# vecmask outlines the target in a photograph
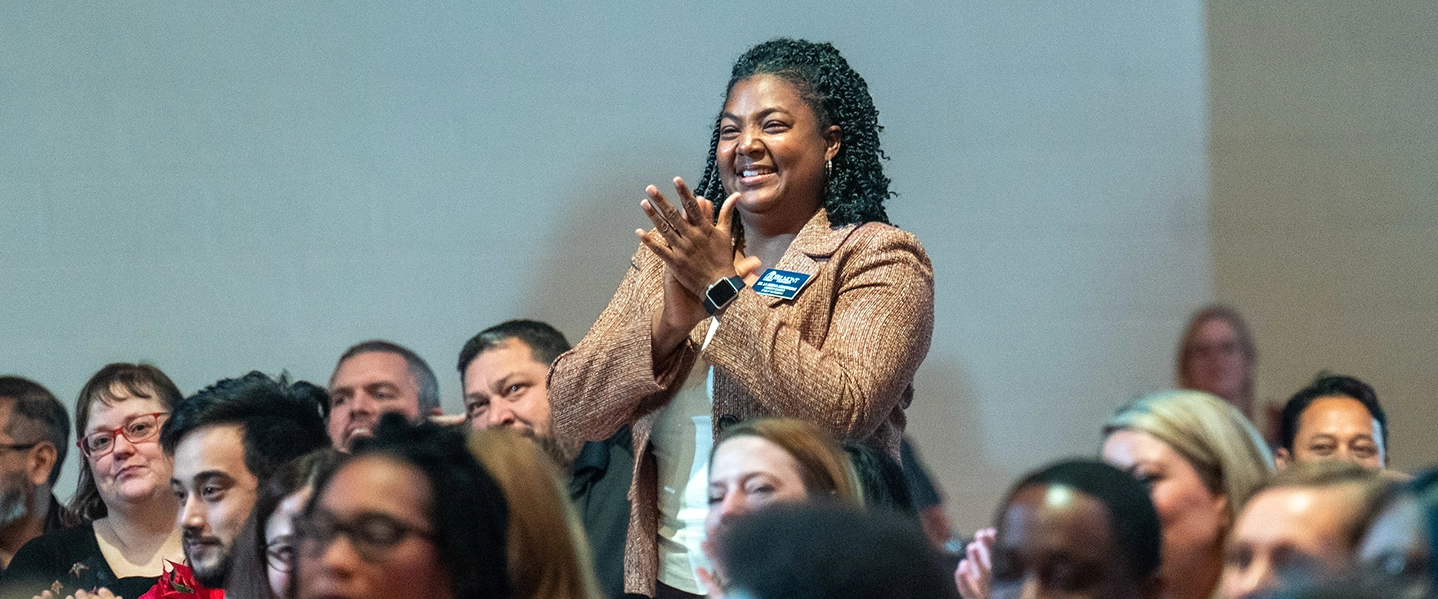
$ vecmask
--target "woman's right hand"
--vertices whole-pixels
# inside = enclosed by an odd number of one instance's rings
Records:
[[[992,567],[992,551],[997,532],[992,528],[977,530],[973,541],[966,546],[966,558],[960,561],[955,573],[955,580],[959,591],[964,599],[987,599],[990,590]]]

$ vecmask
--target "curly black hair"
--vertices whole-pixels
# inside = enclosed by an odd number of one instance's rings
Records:
[[[822,129],[836,124],[843,130],[840,151],[831,161],[832,170],[825,186],[824,206],[831,224],[839,226],[873,221],[889,223],[883,202],[894,194],[888,189],[890,180],[884,175],[881,160],[888,159],[880,148],[878,114],[865,81],[831,44],[779,37],[752,47],[736,61],[726,88],[726,99],[736,83],[758,74],[768,74],[780,77],[794,85],[816,116]],[[722,117],[716,117],[705,170],[695,194],[711,199],[721,199],[728,195],[720,178],[716,158]]]

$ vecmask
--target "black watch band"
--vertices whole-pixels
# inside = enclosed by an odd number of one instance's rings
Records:
[[[716,314],[734,300],[742,289],[747,286],[741,276],[735,276],[727,278],[723,278],[710,285],[706,290],[704,295],[703,306],[711,316]]]

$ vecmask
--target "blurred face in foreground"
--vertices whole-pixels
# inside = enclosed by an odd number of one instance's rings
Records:
[[[429,515],[434,507],[429,480],[416,468],[382,455],[369,455],[343,465],[316,499],[317,504],[298,524],[299,540],[294,577],[299,599],[449,599],[452,595],[450,576],[440,564]]]
[[[1035,485],[1017,491],[1002,513],[993,550],[991,598],[995,599],[1106,598],[1155,598],[1160,585],[1155,580],[1137,581],[1125,565],[1110,528],[1110,520],[1104,505],[1089,495],[1063,485]]]
[[[1340,484],[1318,487],[1281,487],[1265,490],[1252,498],[1239,516],[1229,543],[1221,586],[1225,597],[1232,599],[1248,599],[1267,596],[1299,583],[1319,583],[1345,574],[1350,570],[1352,549],[1350,535],[1361,510],[1362,490],[1357,484]]]
[[[1430,570],[1433,559],[1430,551],[1431,543],[1422,511],[1417,501],[1410,495],[1405,494],[1380,513],[1369,529],[1358,549],[1358,559],[1368,572],[1393,583],[1401,589],[1403,598],[1427,597],[1430,590]]]

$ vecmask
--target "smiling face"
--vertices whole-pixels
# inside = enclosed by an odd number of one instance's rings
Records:
[[[113,438],[111,451],[97,457],[86,457],[100,498],[108,507],[124,503],[139,504],[171,494],[172,461],[164,454],[157,437],[148,441],[133,443],[125,436],[117,434]],[[133,419],[148,414],[169,412],[163,403],[156,399],[131,397],[121,385],[110,388],[110,402],[96,401],[91,405],[90,416],[84,430],[86,437],[97,432],[121,430]]]
[[[991,598],[996,599],[1100,598],[1127,599],[1151,595],[1143,582],[1134,579],[1120,560],[1121,553],[1112,533],[1108,513],[1099,500],[1064,485],[1037,485],[1018,490],[1001,514],[993,549]]]
[[[1279,451],[1281,462],[1311,462],[1327,460],[1343,460],[1371,469],[1381,469],[1387,464],[1382,438],[1381,427],[1360,401],[1344,396],[1328,396],[1315,399],[1299,416],[1291,456],[1284,450]]]
[[[706,519],[706,533],[712,536],[724,525],[727,519],[776,502],[805,501],[809,493],[804,483],[799,463],[786,451],[776,444],[763,438],[750,435],[741,435],[725,441],[715,450],[709,474],[709,509]]]
[[[1145,432],[1123,429],[1108,435],[1102,449],[1102,459],[1111,465],[1130,472],[1149,487],[1150,495],[1160,520],[1162,533],[1162,573],[1165,579],[1178,584],[1204,573],[1203,567],[1215,567],[1222,556],[1224,538],[1229,527],[1228,502],[1224,495],[1210,491],[1190,462],[1168,444]]]
[[[836,125],[824,126],[793,84],[775,75],[761,74],[736,82],[730,91],[720,120],[716,162],[726,191],[741,194],[737,205],[744,220],[756,217],[771,219],[786,226],[805,223],[822,204],[825,179],[825,163],[838,154],[842,130]],[[724,198],[709,198],[719,204]]]
[[[549,436],[551,411],[547,391],[548,365],[535,360],[531,347],[520,339],[512,338],[477,355],[465,369],[464,386],[464,398],[466,413],[473,428],[480,429],[497,426],[513,428],[529,436]]]
[[[435,543],[416,534],[406,534],[383,546],[360,551],[350,533],[343,533],[321,544],[311,539],[303,539],[296,554],[297,597],[302,599],[445,599],[452,596],[450,577],[441,565]],[[409,530],[433,531],[429,515],[433,510],[429,480],[416,468],[387,457],[366,456],[346,464],[333,477],[317,498],[313,511],[352,525],[358,521],[382,519]]]
[[[418,384],[410,373],[408,364],[402,355],[390,352],[372,351],[354,355],[338,365],[331,379],[329,390],[331,409],[327,427],[333,446],[340,450],[346,450],[355,437],[369,435],[383,413],[394,412],[402,414],[412,422],[420,417]]]
[[[240,424],[219,424],[201,427],[185,435],[175,447],[173,490],[180,502],[178,522],[183,534],[183,547],[198,581],[210,588],[223,588],[232,560],[234,544],[256,500],[258,480],[248,469],[244,461],[244,432]]]

